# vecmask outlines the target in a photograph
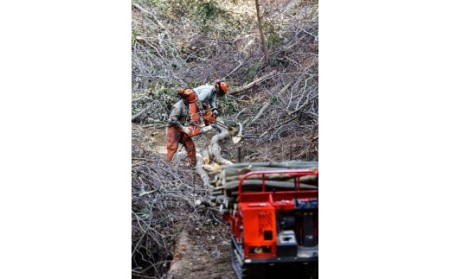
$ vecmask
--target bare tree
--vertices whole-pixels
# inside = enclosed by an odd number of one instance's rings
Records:
[[[262,17],[260,11],[259,4],[259,0],[255,0],[256,10],[257,14],[258,26],[259,29],[261,42],[264,54],[264,62],[267,64],[269,60],[269,57],[266,43],[263,30],[262,27]]]

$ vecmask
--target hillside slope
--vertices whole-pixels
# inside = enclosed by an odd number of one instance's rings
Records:
[[[227,141],[221,145],[223,157],[237,163],[239,149],[242,161],[253,162],[292,160],[318,160],[318,2],[294,0],[270,1],[260,1],[263,18],[263,27],[269,51],[269,62],[265,64],[259,37],[254,1],[156,0],[133,0],[132,5],[132,108],[133,134],[132,151],[133,245],[132,250],[133,278],[234,278],[229,264],[228,227],[221,220],[217,209],[197,203],[207,198],[207,190],[201,186],[200,179],[192,170],[183,168],[176,157],[173,164],[164,163],[165,126],[170,107],[176,100],[176,88],[190,86],[194,87],[222,77],[229,85],[229,94],[223,99],[219,99],[219,108],[223,113],[223,118],[234,123],[241,122],[244,127],[244,138],[238,145]],[[188,249],[178,255],[174,248],[183,234]],[[207,137],[201,136],[195,139],[198,149],[204,148]],[[179,257],[178,268],[171,267]]]

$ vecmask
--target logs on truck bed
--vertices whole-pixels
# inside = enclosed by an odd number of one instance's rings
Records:
[[[210,190],[211,202],[219,206],[222,213],[236,210],[236,203],[238,199],[238,186],[241,179],[246,174],[252,171],[257,171],[268,170],[270,171],[296,169],[305,169],[318,170],[318,163],[313,161],[286,161],[279,163],[240,163],[224,166],[223,170],[212,179],[210,181]],[[264,183],[266,191],[276,191],[285,190],[304,189],[313,190],[318,189],[318,175],[309,175],[301,177],[298,181],[286,174],[264,174]],[[261,191],[263,180],[262,175],[253,175],[244,180],[242,187],[242,191]]]

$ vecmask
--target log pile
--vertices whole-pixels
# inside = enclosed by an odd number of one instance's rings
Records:
[[[318,165],[317,161],[285,161],[280,163],[240,163],[224,166],[221,172],[213,177],[210,181],[210,189],[211,203],[219,207],[221,213],[228,213],[237,208],[238,190],[239,181],[244,175],[252,171],[257,171],[268,170],[272,171],[279,170],[307,169],[318,170]],[[295,180],[287,175],[279,174],[273,174],[269,175],[265,175],[265,179],[266,191],[289,190],[294,190],[296,185]],[[242,191],[260,191],[261,187],[262,179],[261,175],[252,176],[245,180],[242,187]],[[300,178],[300,189],[318,189],[318,175],[309,175]]]

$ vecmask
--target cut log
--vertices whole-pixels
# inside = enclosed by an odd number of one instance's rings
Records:
[[[303,161],[288,161],[279,163],[270,162],[242,163],[224,166],[222,171],[215,176],[216,183],[212,186],[211,195],[215,197],[221,197],[215,199],[216,204],[221,206],[223,212],[231,212],[226,210],[230,209],[232,212],[236,210],[238,195],[238,186],[241,179],[248,173],[252,171],[261,171],[266,170],[270,171],[296,169],[306,169],[315,170],[319,167],[317,162]],[[318,175],[308,175],[300,177],[300,186],[297,180],[287,174],[264,174],[264,181],[266,192],[271,192],[301,190],[318,190]],[[249,177],[243,181],[242,192],[258,192],[262,190],[262,175],[255,175]]]
[[[221,132],[217,135],[213,136],[210,143],[208,147],[208,152],[212,160],[220,164],[225,165],[230,165],[234,164],[230,161],[223,158],[220,153],[221,153],[221,149],[219,144],[218,143],[219,141],[224,139],[228,137],[229,133],[228,129],[223,128],[219,126],[217,126],[220,130]]]
[[[196,157],[197,161],[196,170],[200,177],[201,177],[203,184],[206,189],[208,189],[209,185],[210,185],[209,176],[203,168],[203,164],[204,165],[202,156],[199,154],[197,154]]]
[[[294,190],[295,188],[295,183],[293,182],[277,181],[267,180],[263,183],[265,183],[266,187],[270,187],[284,189],[290,189]],[[254,179],[253,180],[247,179],[243,182],[243,188],[245,189],[250,187],[247,186],[257,186],[257,190],[262,188],[262,180],[258,180]],[[223,185],[223,189],[237,189],[239,184],[239,181],[230,181]],[[317,186],[300,183],[300,189],[315,189],[319,188]]]
[[[265,175],[265,177],[264,177],[267,182],[269,180],[274,181],[284,181],[291,180],[292,182],[292,178],[288,175],[278,175],[274,174],[276,175]],[[318,176],[314,175],[308,175],[300,178],[300,182],[313,185],[318,185]],[[243,175],[227,176],[222,180],[222,183],[227,183],[231,181],[240,181],[240,179],[244,177],[244,173]],[[257,179],[262,182],[262,176],[260,175],[255,175],[253,176],[248,177],[253,180]]]

